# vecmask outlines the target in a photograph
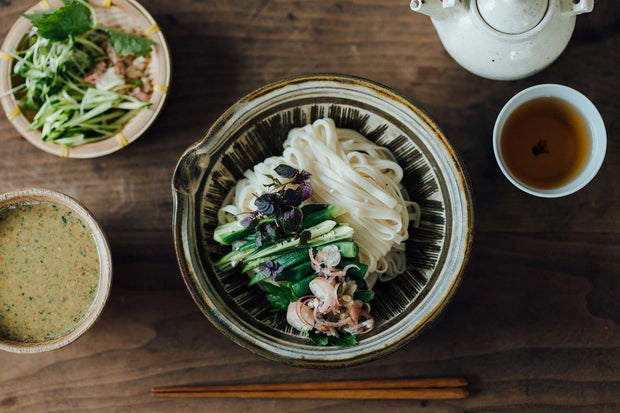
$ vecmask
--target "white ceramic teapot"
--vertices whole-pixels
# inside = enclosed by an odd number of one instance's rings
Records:
[[[444,47],[453,58],[466,69],[482,77],[499,80],[509,80],[518,79],[533,75],[548,66],[559,56],[566,46],[574,29],[576,15],[592,11],[594,0],[411,0],[411,10],[430,16]]]

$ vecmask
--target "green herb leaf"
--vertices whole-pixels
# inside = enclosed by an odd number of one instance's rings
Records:
[[[291,302],[295,300],[290,300],[278,295],[273,295],[269,294],[265,296],[269,302],[270,302],[273,308],[279,311],[287,311],[287,310],[290,303]]]
[[[328,344],[328,336],[313,329],[313,330],[308,331],[308,336],[313,343],[318,346],[327,346]]]
[[[315,330],[310,330],[308,333],[308,337],[312,340],[315,345],[320,346],[328,346],[326,345],[341,347],[346,347],[358,345],[357,344],[356,336],[350,333],[346,332],[339,332],[339,337],[329,336],[323,333],[319,332]]]
[[[258,211],[252,211],[254,212],[250,213],[240,222],[243,227],[246,228],[253,224],[258,214]]]
[[[346,347],[358,345],[357,344],[356,336],[350,333],[340,333],[340,337],[329,336],[328,340],[329,344],[333,346]]]
[[[304,181],[298,186],[297,191],[300,195],[302,199],[302,200],[306,200],[310,198],[312,196],[313,190],[311,183],[308,181]]]
[[[84,33],[93,29],[93,24],[91,18],[91,12],[89,8],[83,4],[75,0],[64,0],[65,6],[55,9],[40,11],[36,11],[31,14],[24,15],[25,18],[31,20],[32,24],[38,28],[38,34],[43,37],[53,41],[59,41]]]
[[[285,202],[286,202],[293,207],[299,207],[303,201],[302,194],[298,191],[288,188],[290,189],[286,189],[283,193],[283,198]]]
[[[285,233],[298,233],[302,230],[303,218],[303,214],[300,209],[295,207],[288,210],[289,211],[284,212],[283,216],[279,219],[277,221],[282,227]]]
[[[267,278],[272,278],[272,279],[278,275],[283,271],[283,267],[276,264],[270,260],[259,266],[259,271],[251,280],[247,286],[251,286]]]
[[[143,37],[137,36],[117,30],[109,29],[101,29],[106,35],[110,41],[111,45],[115,51],[122,55],[133,55],[137,57],[146,57],[151,53],[152,47],[155,43],[151,40]]]
[[[298,300],[298,298],[290,287],[286,284],[281,283],[275,284],[268,282],[262,282],[261,284],[268,292],[266,297],[273,307],[279,310],[287,311],[289,304]]]
[[[255,201],[255,206],[259,212],[268,216],[277,212],[278,212],[283,201],[280,193],[276,193],[266,192],[259,196]]]
[[[274,170],[278,175],[283,177],[286,178],[293,178],[298,172],[298,170],[288,165],[284,164],[279,164]]]
[[[263,185],[267,188],[272,187],[277,187],[282,186],[282,184],[280,180],[272,175],[268,174],[264,174],[265,177],[271,180],[271,183]]]

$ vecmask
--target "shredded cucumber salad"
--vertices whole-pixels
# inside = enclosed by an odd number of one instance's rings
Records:
[[[14,59],[13,74],[19,85],[8,93],[14,93],[21,107],[35,111],[30,130],[41,130],[43,141],[70,146],[75,146],[100,141],[115,135],[141,109],[151,105],[131,95],[129,91],[142,85],[142,79],[129,80],[122,74],[117,74],[108,49],[119,57],[128,56],[145,58],[150,55],[153,41],[121,31],[97,27],[95,14],[89,4],[80,0],[63,0],[65,6],[54,10],[38,11],[25,17],[31,20],[34,26],[24,40],[19,50],[13,52]],[[95,82],[89,82],[85,79],[102,65],[110,68]]]

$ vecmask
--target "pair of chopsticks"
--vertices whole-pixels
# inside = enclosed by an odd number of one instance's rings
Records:
[[[470,394],[464,387],[468,384],[464,378],[454,377],[446,378],[425,378],[390,380],[342,381],[266,384],[234,385],[156,388],[152,390],[153,397],[200,398],[251,398],[274,399],[464,399]]]

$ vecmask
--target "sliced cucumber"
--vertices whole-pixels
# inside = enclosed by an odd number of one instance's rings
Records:
[[[308,248],[301,248],[293,251],[284,255],[282,255],[277,258],[273,260],[274,264],[283,268],[286,269],[294,266],[305,261],[309,261],[309,257]]]
[[[308,244],[311,247],[316,247],[327,244],[345,240],[353,238],[354,233],[354,229],[346,224],[340,224],[331,231],[325,234],[312,238]]]
[[[255,236],[252,236],[252,238],[241,245],[237,250],[243,251],[250,250],[256,250]],[[262,245],[261,248],[272,245],[274,244],[273,240],[269,239],[263,239]]]
[[[301,211],[304,215],[304,216],[321,210],[329,206],[326,204],[305,204],[307,205],[303,205],[300,207]]]
[[[352,267],[347,270],[347,276],[349,276],[364,279],[368,268],[368,266],[364,264],[357,262],[346,260],[342,260],[337,267],[343,268],[349,265],[354,265],[357,267]]]
[[[219,243],[225,245],[230,245],[234,242],[240,240],[245,240],[249,244],[255,240],[255,228],[259,224],[255,222],[247,227],[243,227],[240,221],[233,221],[217,227],[214,233],[214,239]],[[345,209],[334,205],[316,204],[311,204],[300,207],[304,215],[303,228],[306,229],[315,226],[327,220],[330,220],[345,213]],[[259,223],[273,223],[274,219],[264,219]],[[263,244],[268,244],[270,240],[265,240]]]
[[[225,245],[230,245],[234,242],[238,240],[242,239],[247,236],[254,232],[255,224],[251,224],[247,227],[244,227],[241,223],[241,221],[232,221],[221,225],[216,228],[214,232],[214,240],[219,243]]]
[[[255,240],[253,239],[251,240],[246,242],[240,246],[237,250],[238,251],[245,251],[252,250],[256,249]]]
[[[351,241],[346,241],[342,242],[338,242],[333,244],[328,244],[330,245],[334,245],[338,247],[340,251],[341,256],[348,258],[353,258],[357,256],[359,252],[359,247],[355,242]],[[325,245],[317,248],[320,250],[326,247],[327,245]]]
[[[257,268],[261,264],[270,260],[278,259],[280,255],[287,255],[290,253],[295,252],[297,257],[301,260],[304,255],[309,259],[308,250],[309,247],[321,249],[334,241],[338,241],[351,238],[354,232],[352,228],[345,225],[339,225],[331,231],[312,240],[305,247],[299,247],[298,244],[288,246],[290,247],[273,252],[274,250],[268,251],[274,254],[267,257],[261,256],[257,257],[256,252],[248,256],[244,261],[247,264],[243,271],[244,272]],[[300,250],[304,251],[304,254],[298,253],[296,253]],[[293,265],[294,264],[287,261],[287,264]]]
[[[251,250],[243,251],[239,250],[235,250],[230,252],[224,256],[214,263],[214,266],[220,270],[225,271],[229,270],[233,268],[253,251]]]
[[[312,267],[310,261],[307,261],[292,267],[286,269],[276,277],[276,280],[281,281],[297,281],[311,275],[315,272]]]
[[[314,212],[306,214],[304,212],[303,224],[303,228],[309,228],[314,226],[326,220],[331,220],[347,212],[344,208],[337,206],[333,205],[329,205],[324,208]]]
[[[283,268],[287,268],[292,267],[304,261],[305,260],[309,261],[308,249],[296,249],[290,252],[275,257],[271,259],[275,265]],[[242,272],[244,273],[250,270],[254,269],[258,267],[263,263],[270,260],[264,257],[250,261],[246,261],[247,263]]]
[[[364,289],[368,288],[368,286],[366,282],[363,278],[360,278],[352,276],[351,275],[350,280],[353,281],[359,288]]]
[[[310,292],[309,283],[318,276],[316,275],[311,275],[298,281],[289,284],[289,285],[297,297],[302,297],[308,295]]]
[[[268,261],[272,261],[277,259],[280,255],[276,254],[270,256],[264,257],[260,259],[254,260],[250,262],[246,261],[244,262],[249,262],[243,268],[242,273],[246,273],[249,271],[256,269],[262,264]]]
[[[248,286],[251,286],[269,277],[270,276],[260,271],[257,271],[251,279],[248,284]]]
[[[309,260],[302,263],[288,268],[283,271],[275,277],[275,281],[286,281],[293,282],[301,280],[306,277],[311,275],[314,277],[319,276],[315,274],[310,262]],[[269,275],[265,274],[261,271],[257,271],[250,281],[248,285],[251,286],[264,279],[269,278]],[[277,261],[273,259],[274,263]]]
[[[285,270],[275,278],[279,280],[295,281],[309,275],[314,271],[311,266],[309,256],[309,250],[310,246],[306,247],[298,247],[291,251],[272,260],[276,267],[281,267]],[[354,242],[348,241],[322,245],[315,248],[321,250],[329,246],[335,246],[341,249],[342,255],[349,258],[353,258],[357,255],[359,248]],[[268,260],[263,258],[252,261],[246,264],[243,270],[244,273],[251,270],[255,269]]]
[[[371,290],[357,290],[356,292],[355,290],[353,297],[355,300],[359,300],[366,303],[370,302],[374,297],[374,292]]]
[[[260,258],[293,248],[299,245],[300,239],[297,237],[291,237],[270,246],[260,248],[247,257],[247,261],[249,261]],[[314,239],[327,234],[338,224],[334,221],[328,220],[322,222],[319,224],[308,229],[311,234],[311,239],[309,245]]]

